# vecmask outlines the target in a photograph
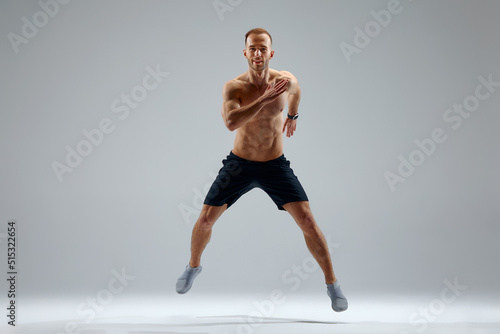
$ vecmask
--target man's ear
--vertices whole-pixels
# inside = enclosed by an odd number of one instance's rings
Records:
[[[246,59],[246,49],[243,49],[243,53]]]
[[[272,59],[274,55],[274,50],[271,50],[270,55],[270,59]]]

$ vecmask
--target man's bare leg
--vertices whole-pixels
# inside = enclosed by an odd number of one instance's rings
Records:
[[[192,267],[196,267],[200,266],[201,256],[206,246],[210,240],[212,232],[212,228],[214,224],[221,215],[227,208],[227,204],[221,206],[215,206],[203,205],[203,207],[199,217],[194,227],[192,232],[191,247],[191,258],[189,264]]]
[[[333,267],[326,240],[321,230],[317,225],[310,209],[309,202],[305,201],[287,203],[283,206],[292,216],[303,232],[307,247],[323,271],[325,278],[325,282],[327,285],[327,291],[332,301],[332,308],[338,312],[343,311],[347,309],[347,301],[341,290],[333,271]]]
[[[303,232],[307,247],[320,266],[324,274],[326,284],[333,284],[336,280],[334,273],[331,259],[326,240],[322,232],[316,223],[309,206],[309,202],[305,201],[298,202],[294,202],[288,203],[283,206],[292,216]]]
[[[212,228],[214,224],[220,216],[227,208],[227,204],[220,206],[215,206],[203,205],[203,207],[199,217],[193,229],[191,243],[191,258],[189,264],[183,273],[179,278],[176,284],[176,291],[181,294],[183,294],[189,291],[196,276],[201,272],[202,268],[200,264],[202,254],[211,237]]]

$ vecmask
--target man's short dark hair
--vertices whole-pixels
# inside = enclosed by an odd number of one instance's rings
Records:
[[[247,39],[249,35],[254,34],[266,34],[269,36],[272,46],[272,38],[268,31],[262,28],[256,28],[252,29],[245,34],[245,44],[246,46]]]

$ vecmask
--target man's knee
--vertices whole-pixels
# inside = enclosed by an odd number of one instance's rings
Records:
[[[218,207],[204,206],[200,215],[198,219],[198,224],[201,228],[208,229],[212,228],[212,227],[216,221],[225,209],[225,207]]]
[[[199,218],[198,220],[198,224],[200,228],[205,229],[211,229],[215,222],[215,220],[210,218],[206,213],[202,213]]]
[[[304,232],[309,233],[316,232],[317,230],[317,225],[312,213],[308,210],[300,214],[300,221],[299,223],[301,228]]]

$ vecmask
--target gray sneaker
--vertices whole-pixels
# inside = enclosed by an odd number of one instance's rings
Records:
[[[202,271],[202,267],[201,266],[194,268],[193,268],[188,265],[187,265],[185,270],[182,275],[181,275],[177,281],[176,286],[176,292],[180,294],[183,294],[189,291],[192,285],[194,280],[198,274]]]
[[[348,306],[348,304],[347,300],[342,291],[338,282],[333,283],[335,284],[327,284],[327,293],[330,298],[331,298],[332,304],[332,309],[337,312],[341,312],[347,310]]]

